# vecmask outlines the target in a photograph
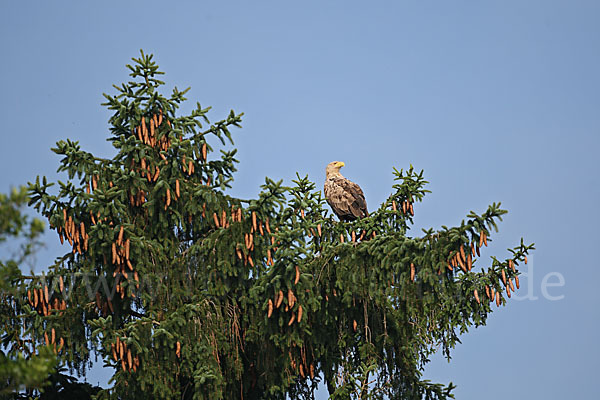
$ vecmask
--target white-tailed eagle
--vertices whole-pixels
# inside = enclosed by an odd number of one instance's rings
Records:
[[[326,200],[340,220],[345,221],[351,221],[368,216],[367,206],[364,194],[362,190],[357,184],[352,182],[341,175],[340,170],[345,164],[344,162],[335,161],[328,164],[326,168],[326,178],[324,186],[324,192]]]

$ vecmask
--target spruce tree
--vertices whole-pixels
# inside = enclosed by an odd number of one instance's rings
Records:
[[[410,235],[417,204],[428,192],[422,170],[394,170],[395,180],[389,198],[366,218],[349,223],[337,221],[312,181],[298,175],[290,188],[267,177],[256,199],[239,199],[228,194],[237,164],[231,129],[241,127],[242,115],[233,112],[214,124],[208,120],[209,107],[198,106],[187,116],[178,112],[187,91],[175,88],[170,95],[161,94],[160,68],[144,52],[128,67],[132,80],[115,88],[104,104],[111,110],[109,139],[116,150],[113,158],[101,158],[83,150],[75,140],[59,141],[53,151],[62,157],[59,169],[69,177],[54,190],[45,178],[30,184],[31,202],[70,250],[51,265],[46,274],[30,279],[21,277],[20,293],[11,304],[22,328],[14,333],[31,355],[48,345],[70,369],[83,372],[97,356],[114,372],[111,388],[101,391],[99,398],[279,399],[312,397],[317,385],[326,385],[332,398],[449,399],[453,388],[420,379],[430,355],[439,349],[447,356],[469,327],[483,325],[493,308],[504,304],[519,285],[517,268],[534,246],[521,243],[504,259],[493,257],[487,262],[479,256],[505,212],[495,203],[480,215],[472,211],[459,226]]]

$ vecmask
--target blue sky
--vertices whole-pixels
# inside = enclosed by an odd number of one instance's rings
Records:
[[[457,399],[535,399],[594,398],[599,342],[600,316],[596,285],[600,277],[600,267],[595,249],[599,214],[598,150],[600,142],[600,3],[596,1],[454,1],[303,1],[155,2],[4,1],[0,5],[0,80],[0,116],[2,131],[0,191],[33,180],[37,174],[57,178],[58,158],[48,149],[64,137],[79,140],[84,148],[103,156],[113,154],[107,139],[109,112],[100,106],[103,92],[114,93],[111,85],[128,79],[124,65],[142,49],[155,55],[169,86],[190,87],[188,111],[196,101],[213,106],[212,119],[223,118],[230,108],[245,113],[243,129],[234,132],[241,162],[232,193],[244,197],[255,196],[265,176],[290,182],[296,173],[307,174],[322,187],[325,164],[336,159],[347,162],[343,173],[363,187],[370,208],[376,208],[391,191],[392,167],[424,169],[433,192],[415,210],[417,228],[459,224],[469,210],[482,211],[492,202],[500,201],[509,211],[487,255],[506,256],[506,248],[517,244],[521,236],[538,247],[522,280],[521,298],[492,314],[487,325],[464,335],[451,363],[434,357],[424,377],[444,383],[455,382]],[[44,258],[61,252],[55,236],[47,236],[48,247],[38,259],[37,270],[49,263]],[[105,382],[107,373],[95,368],[88,377],[91,382]]]

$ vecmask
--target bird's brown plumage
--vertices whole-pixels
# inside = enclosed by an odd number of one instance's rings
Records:
[[[343,162],[335,161],[328,164],[326,168],[326,178],[324,188],[325,197],[335,214],[343,221],[351,221],[368,216],[367,206],[363,191],[358,185],[343,177],[339,171],[345,164]]]

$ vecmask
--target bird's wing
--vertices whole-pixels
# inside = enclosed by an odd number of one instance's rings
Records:
[[[365,197],[360,187],[356,184],[344,178],[331,179],[326,182],[325,189],[325,196],[327,201],[337,215],[342,219],[354,219],[368,216]]]
[[[355,217],[360,218],[368,216],[367,206],[364,194],[362,190],[359,185],[346,179],[343,185],[345,185],[345,191],[353,198],[353,202],[349,205],[352,213]]]

